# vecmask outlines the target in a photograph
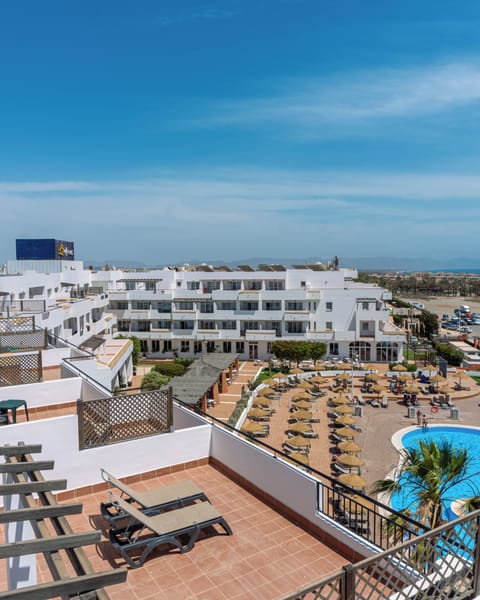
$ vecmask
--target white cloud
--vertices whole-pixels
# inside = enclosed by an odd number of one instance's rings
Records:
[[[385,69],[347,74],[327,79],[290,80],[284,83],[283,88],[273,95],[261,98],[248,98],[243,101],[227,102],[213,106],[212,112],[199,118],[194,124],[206,127],[248,124],[275,123],[284,128],[288,127],[303,128],[313,135],[327,134],[330,126],[366,126],[380,120],[431,116],[457,108],[475,104],[480,101],[480,66],[475,63],[459,62],[408,69]]]

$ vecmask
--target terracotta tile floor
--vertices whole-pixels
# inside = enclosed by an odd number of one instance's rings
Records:
[[[240,600],[259,599],[266,600],[278,598],[337,570],[348,561],[259,500],[211,466],[207,465],[133,484],[136,489],[146,489],[187,479],[191,479],[205,491],[212,504],[223,514],[233,531],[233,535],[212,535],[198,541],[190,553],[180,554],[174,550],[154,551],[140,569],[130,569],[126,583],[111,587],[107,590],[112,600],[159,600],[200,599],[211,600],[236,599]],[[67,517],[75,531],[88,531],[92,528],[105,530],[105,524],[99,514],[99,503],[107,498],[106,492],[78,497],[78,501],[83,503],[83,514]],[[115,553],[104,537],[101,544],[85,548],[96,571],[108,570],[113,566],[122,566],[125,562]],[[39,582],[49,580],[49,573],[42,558],[37,561],[40,570]],[[0,575],[1,589],[6,589],[5,566]]]

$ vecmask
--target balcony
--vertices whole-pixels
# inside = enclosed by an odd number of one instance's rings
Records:
[[[198,329],[196,333],[197,333],[197,339],[200,340],[205,340],[220,339],[221,337],[221,333],[223,333],[219,330],[203,329]]]
[[[322,331],[309,331],[305,334],[308,341],[329,341],[334,339],[335,335],[334,330],[326,330]]]
[[[304,310],[300,311],[294,311],[288,310],[290,311],[285,311],[284,316],[284,321],[288,321],[303,322],[309,321],[310,317],[310,315],[309,311]]]
[[[275,341],[276,336],[277,338],[276,330],[245,330],[245,341]]]

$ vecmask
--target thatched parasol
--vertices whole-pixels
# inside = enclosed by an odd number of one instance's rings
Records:
[[[308,421],[312,419],[313,417],[313,413],[309,411],[305,410],[298,410],[294,412],[294,414],[289,418],[293,418],[299,421]]]
[[[276,391],[270,387],[266,387],[261,389],[257,392],[257,396],[267,396],[272,395],[276,393]]]
[[[307,439],[301,436],[294,436],[296,437],[288,438],[284,443],[293,448],[309,448],[311,444],[310,445],[310,440]]]
[[[289,374],[293,375],[298,374],[303,374],[304,372],[305,371],[299,368],[294,368],[289,370]]]
[[[402,364],[396,364],[392,369],[392,371],[399,372],[407,372],[408,370],[408,368]]]
[[[367,374],[365,377],[365,379],[372,381],[378,381],[381,377],[381,375],[377,374]]]
[[[446,380],[445,378],[438,374],[431,377],[431,381],[434,383],[439,384],[437,383],[445,382]]]
[[[376,393],[378,394],[382,392],[384,389],[384,387],[383,386],[379,384],[376,384],[372,386],[371,390]]]
[[[347,441],[341,442],[338,445],[339,450],[344,453],[357,453],[362,451],[362,447],[357,443],[351,440]]]
[[[292,458],[303,464],[307,465],[309,464],[309,460],[308,456],[305,455],[297,452],[292,452],[294,453],[289,454],[289,458]]]
[[[343,373],[339,375],[335,377],[335,378],[339,380],[346,381],[351,379],[351,375],[346,373]]]
[[[350,364],[346,363],[339,363],[341,364],[337,364],[335,367],[336,370],[351,370],[352,366]]]
[[[308,432],[312,432],[313,430],[310,424],[301,422],[299,423],[292,424],[288,426],[286,431],[297,432],[297,433]]]
[[[304,400],[299,400],[299,401],[291,403],[291,408],[294,409],[307,409],[311,408],[311,403],[308,402]]]
[[[308,381],[312,382],[316,384],[321,384],[326,383],[327,379],[325,377],[318,375],[310,378]]]
[[[444,394],[448,394],[452,392],[453,391],[451,387],[447,385],[440,388],[438,389],[439,393]]]
[[[264,397],[257,397],[253,400],[252,405],[255,406],[266,407],[270,407],[272,403],[273,402],[269,399]]]
[[[253,408],[248,412],[247,417],[250,419],[260,419],[269,418],[271,415],[270,411],[266,411],[260,408]]]
[[[338,481],[343,484],[348,486],[354,489],[361,490],[365,488],[367,484],[366,480],[357,474],[353,473],[349,473],[347,474],[343,474],[338,477]]]
[[[397,380],[401,382],[411,381],[411,376],[407,375],[408,374],[405,374],[398,376]]]
[[[364,465],[365,461],[359,457],[353,454],[350,454],[342,454],[338,457],[336,461],[343,465],[350,467],[359,467]]]
[[[335,420],[335,425],[345,426],[348,425],[353,425],[356,423],[356,419],[352,416],[348,415],[343,415]]]
[[[248,422],[242,426],[241,431],[247,433],[259,433],[265,431],[264,427],[261,424],[253,422]]]
[[[350,427],[345,427],[338,429],[335,433],[339,436],[346,438],[353,437],[359,434],[360,433],[356,430]]]
[[[419,391],[418,387],[414,385],[410,385],[410,386],[405,387],[405,392],[410,393],[408,394],[418,393]]]
[[[345,405],[341,405],[335,408],[335,412],[342,415],[349,415],[354,413],[355,411],[353,407],[351,406]]]
[[[276,373],[270,378],[277,382],[286,380],[288,379],[287,375],[286,375],[282,373]]]
[[[338,405],[343,405],[348,404],[350,403],[350,399],[344,396],[339,396],[335,397],[330,400],[333,404]]]
[[[297,387],[305,390],[309,390],[313,388],[314,386],[313,384],[307,381],[304,381],[297,386]]]
[[[314,399],[311,394],[310,394],[305,391],[303,391],[296,394],[295,395],[292,399],[292,401],[301,400],[307,400],[312,402]]]

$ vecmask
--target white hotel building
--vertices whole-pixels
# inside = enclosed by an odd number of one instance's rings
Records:
[[[119,334],[138,336],[141,341],[143,353],[148,357],[195,356],[207,352],[235,352],[242,358],[265,359],[271,356],[273,342],[280,340],[325,342],[329,357],[353,357],[362,362],[384,362],[401,360],[405,333],[393,325],[384,302],[392,297],[388,291],[372,284],[358,283],[355,269],[320,270],[315,266],[289,269],[276,265],[257,270],[244,266],[237,269],[205,267],[179,267],[148,271],[103,271],[93,274],[93,285],[102,287],[109,297],[111,310],[116,315]]]

